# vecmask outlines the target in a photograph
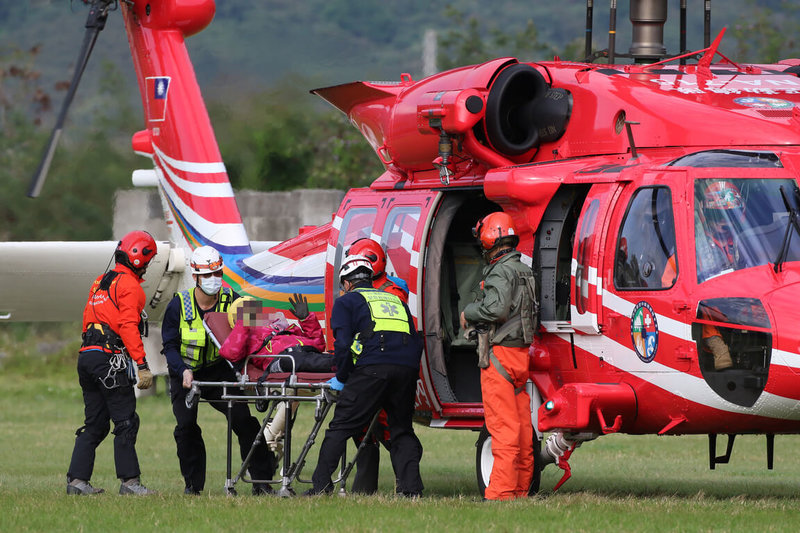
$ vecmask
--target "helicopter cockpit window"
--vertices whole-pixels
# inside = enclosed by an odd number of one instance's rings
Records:
[[[372,228],[376,217],[377,208],[353,208],[348,210],[343,219],[339,232],[336,248],[334,262],[334,269],[335,285],[338,289],[338,273],[345,252],[353,242],[361,238],[369,238],[372,232]],[[334,298],[338,295],[338,291],[334,290]]]
[[[412,246],[421,214],[421,208],[417,206],[400,206],[392,209],[387,217],[381,241],[387,256],[387,273],[408,281],[410,274],[409,270],[412,265]]]
[[[752,179],[714,178],[696,180],[694,218],[698,283],[729,272],[775,262],[784,250],[784,239],[789,236],[784,255],[785,261],[800,261],[800,236],[788,235],[789,214],[784,202],[781,187],[790,202],[794,202],[796,185],[792,179]]]
[[[667,289],[673,286],[678,274],[678,267],[676,255],[675,229],[670,189],[666,187],[648,187],[637,190],[630,202],[622,224],[618,239],[614,270],[614,281],[616,289],[641,290]]]
[[[584,217],[584,221],[581,227],[578,243],[577,258],[577,263],[575,273],[575,303],[577,312],[580,314],[586,313],[590,279],[590,262],[591,251],[593,247],[595,231],[595,225],[600,204],[598,200],[593,200],[586,209]]]
[[[677,166],[701,168],[782,168],[783,166],[778,156],[774,152],[760,151],[722,150],[708,150],[687,155],[675,160],[666,166]]]

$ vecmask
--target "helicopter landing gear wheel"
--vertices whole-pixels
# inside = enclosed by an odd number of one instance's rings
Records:
[[[476,473],[479,492],[481,497],[485,497],[485,490],[488,485],[493,465],[493,458],[491,450],[492,438],[485,425],[480,431],[478,439],[476,443]],[[539,491],[541,476],[541,462],[540,458],[541,442],[534,433],[533,445],[534,463],[534,471],[528,493],[529,496],[533,496]]]

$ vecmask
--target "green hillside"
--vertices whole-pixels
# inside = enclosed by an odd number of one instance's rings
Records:
[[[189,46],[201,84],[222,97],[231,91],[256,90],[293,74],[308,80],[309,86],[297,88],[300,94],[316,84],[328,85],[359,79],[397,79],[402,71],[420,77],[422,68],[422,38],[427,29],[436,29],[441,36],[452,29],[454,21],[444,15],[447,3],[436,4],[421,0],[397,2],[334,0],[306,0],[302,2],[279,0],[251,2],[240,0],[218,0],[216,18],[206,30],[190,39]],[[78,0],[29,0],[25,2],[2,2],[0,9],[0,49],[42,47],[39,67],[49,79],[67,78],[81,42],[87,8]],[[494,29],[510,34],[519,33],[531,20],[538,30],[540,39],[561,51],[569,41],[582,38],[585,19],[584,1],[555,3],[502,0],[489,3],[476,0],[463,0],[455,4],[465,18],[474,17],[480,22],[483,35]],[[790,2],[775,0],[769,1],[728,0],[713,2],[712,35],[725,26],[730,30],[722,49],[731,57],[740,45],[731,31],[744,20],[754,22],[749,13],[755,7],[772,9],[784,15],[797,11]],[[107,29],[101,36],[91,62],[95,65],[109,60],[127,73],[131,68],[120,15],[111,12]],[[702,48],[703,1],[693,0],[689,2],[689,48]],[[608,16],[607,2],[595,2],[594,29],[596,48],[605,48]],[[627,2],[620,1],[618,10],[617,31],[617,51],[624,52],[630,44]],[[668,50],[677,53],[678,31],[678,2],[670,0],[670,18],[665,29]],[[97,68],[90,65],[86,79],[97,79]],[[525,56],[523,60],[549,59],[534,56],[532,50]],[[496,49],[497,56],[516,51]],[[786,35],[785,44],[790,44],[791,35]]]
[[[464,1],[438,4],[419,0],[393,2],[337,0],[267,1],[218,0],[216,18],[207,29],[187,41],[234,188],[287,189],[302,187],[345,187],[368,184],[381,169],[377,158],[343,117],[308,92],[313,88],[364,79],[398,80],[403,72],[422,78],[422,43],[425,32],[433,28],[438,34],[440,67],[478,62],[509,54],[525,61],[546,60],[558,53],[563,59],[582,59],[586,2]],[[130,135],[143,126],[140,101],[120,13],[112,12],[96,46],[75,100],[42,197],[37,203],[21,201],[64,96],[64,82],[70,79],[83,37],[87,8],[81,0],[29,0],[22,2],[0,1],[0,239],[101,239],[110,237],[110,197],[115,189],[130,187],[130,171],[143,163],[130,152]],[[799,55],[800,7],[786,0],[718,0],[713,2],[712,37],[723,27],[729,28],[720,50],[734,60],[766,62]],[[703,47],[703,0],[690,0],[688,48]],[[607,48],[608,3],[594,2],[594,50]],[[630,45],[629,2],[621,1],[617,19],[617,53],[625,53]],[[670,17],[664,29],[668,52],[678,53],[678,1],[669,0]],[[88,201],[96,207],[89,212],[84,207]]]

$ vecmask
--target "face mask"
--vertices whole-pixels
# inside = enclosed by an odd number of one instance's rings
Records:
[[[202,291],[207,295],[212,296],[218,293],[222,286],[222,277],[211,276],[200,279],[199,285]]]

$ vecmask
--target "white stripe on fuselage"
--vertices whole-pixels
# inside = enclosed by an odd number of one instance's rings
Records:
[[[203,183],[190,181],[182,178],[173,172],[170,166],[162,165],[162,168],[165,170],[177,187],[190,194],[197,197],[216,198],[234,197],[233,189],[228,181],[220,183]]]
[[[239,223],[215,223],[206,219],[184,203],[164,176],[161,167],[156,167],[162,188],[179,213],[184,217],[186,222],[190,225],[202,236],[210,240],[215,244],[232,247],[237,246],[250,246],[243,224]]]
[[[692,342],[690,325],[660,314],[656,314],[659,332],[663,332],[680,339]],[[603,296],[602,302],[605,308],[625,316],[630,317],[636,304],[622,298],[608,291]],[[642,298],[637,298],[637,301],[647,301],[646,297]]]
[[[782,397],[766,392],[762,393],[753,407],[749,408],[730,403],[716,394],[703,379],[660,364],[655,361],[648,363],[643,362],[632,349],[605,336],[585,335],[573,335],[575,345],[595,357],[602,358],[605,363],[634,376],[677,396],[702,405],[728,412],[768,417],[781,419],[800,420],[800,402],[795,399]],[[566,342],[570,342],[570,335],[557,335]],[[642,404],[640,408],[647,409],[647,404]]]
[[[666,333],[676,338],[689,342],[695,342],[691,335],[691,325],[671,318],[661,314],[656,315],[659,331]],[[602,300],[604,307],[621,315],[630,317],[634,308],[635,304],[624,299],[617,295],[607,291],[603,296]],[[800,369],[800,355],[796,353],[773,349],[772,354],[771,364],[775,366],[782,366]],[[647,301],[646,297],[636,299],[638,301]]]
[[[153,143],[152,145],[156,154],[167,162],[171,166],[182,171],[203,174],[226,173],[226,169],[223,162],[213,162],[205,163],[184,161],[172,158],[168,156],[163,152]]]
[[[747,408],[733,404],[719,397],[707,384],[703,379],[661,364],[656,361],[646,363],[640,359],[631,347],[619,343],[608,337],[591,335],[574,335],[575,345],[595,357],[602,357],[604,362],[656,386],[670,393],[705,406],[731,412],[786,419],[800,419],[800,401],[763,392],[754,406]],[[688,342],[693,342],[690,325],[657,313],[658,331]],[[628,317],[632,314],[635,304],[615,294],[605,291],[602,300],[605,308]],[[783,365],[795,368],[800,367],[797,354],[775,350],[773,354],[773,365]],[[564,341],[569,342],[569,335],[559,335]]]

